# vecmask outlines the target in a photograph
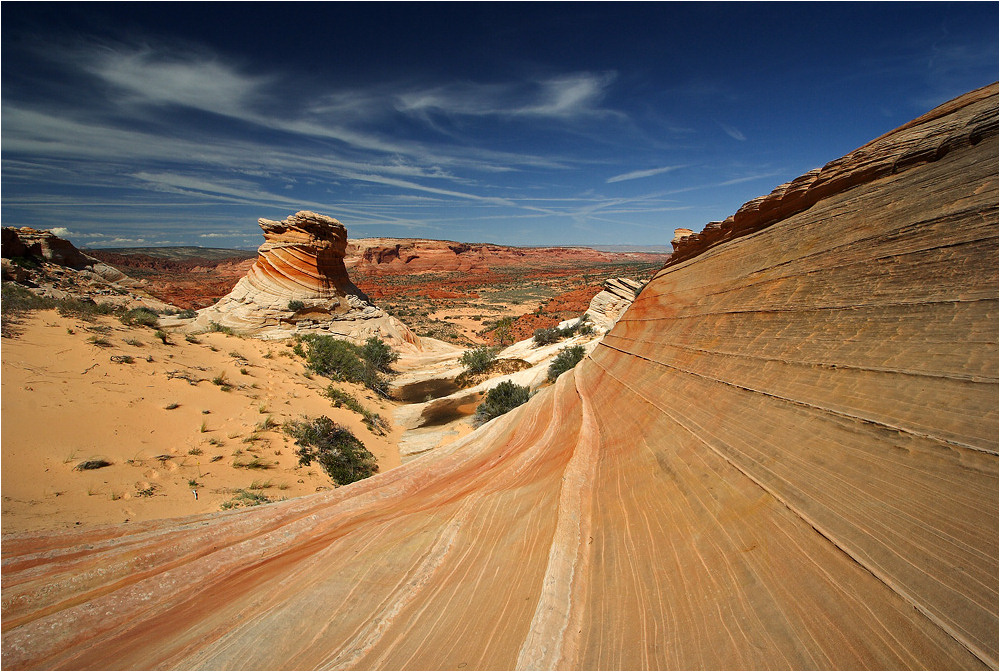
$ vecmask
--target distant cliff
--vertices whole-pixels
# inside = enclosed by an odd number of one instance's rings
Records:
[[[535,265],[549,267],[562,263],[570,265],[577,261],[596,262],[618,262],[630,260],[651,261],[666,261],[667,255],[642,252],[602,252],[586,247],[518,247],[419,239],[369,238],[348,240],[345,263],[348,268],[365,274],[392,274],[434,272],[476,271],[515,265],[528,266]]]

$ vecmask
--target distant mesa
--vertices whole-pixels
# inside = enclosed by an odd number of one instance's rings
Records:
[[[418,345],[418,339],[406,326],[380,309],[350,280],[344,262],[347,239],[346,227],[334,218],[308,211],[300,211],[280,222],[260,218],[258,222],[264,233],[265,242],[259,247],[257,260],[229,293],[215,304],[200,311],[191,328],[207,328],[213,322],[238,332],[278,338],[298,333],[327,333],[356,340],[377,336],[394,345]]]
[[[667,258],[666,254],[642,251],[601,251],[587,247],[516,247],[485,243],[468,243],[423,239],[370,238],[347,241],[345,265],[354,272],[371,275],[407,274],[439,272],[459,272],[482,271],[501,267],[538,265],[549,267],[553,264],[566,264],[622,261],[627,260],[664,262]]]

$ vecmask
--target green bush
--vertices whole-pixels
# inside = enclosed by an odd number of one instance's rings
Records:
[[[485,346],[466,351],[461,357],[460,362],[466,369],[469,373],[480,373],[486,371],[496,359],[498,350],[497,348]]]
[[[158,324],[158,314],[154,311],[146,307],[139,307],[127,311],[118,317],[123,324],[130,326],[139,325],[151,327],[156,327]]]
[[[326,376],[333,380],[359,383],[364,385],[381,396],[389,398],[389,384],[387,379],[381,375],[375,363],[371,360],[367,359],[366,355],[383,364],[394,362],[398,356],[377,338],[369,339],[365,346],[359,347],[347,341],[326,335],[309,334],[301,338],[307,349],[305,353],[308,367],[317,374]],[[385,356],[386,349],[392,356]]]
[[[529,388],[515,384],[510,381],[505,381],[488,391],[485,400],[476,409],[476,420],[479,425],[494,418],[504,414],[526,402],[530,396]]]
[[[563,331],[556,327],[537,329],[534,333],[533,340],[536,346],[546,345],[558,342],[563,336]]]
[[[561,349],[550,365],[547,373],[549,381],[554,381],[563,373],[575,367],[582,359],[585,353],[583,346],[578,345]]]
[[[359,355],[359,348],[346,340],[338,339],[331,336],[310,334],[303,337],[302,341],[306,346],[306,358],[308,367],[317,374],[325,376],[334,380],[341,380],[349,382],[361,382],[365,367]]]
[[[285,432],[294,439],[299,447],[296,451],[301,466],[309,466],[315,459],[337,485],[344,485],[369,477],[378,471],[378,465],[374,456],[350,430],[336,423],[326,416],[321,416],[312,420],[291,421],[285,424]]]
[[[196,317],[197,315],[196,311],[192,309],[185,309],[176,314],[178,318],[186,319],[190,319]]]
[[[349,393],[331,385],[326,388],[325,394],[331,401],[334,407],[343,407],[361,415],[364,423],[372,432],[378,435],[385,435],[390,428],[388,421],[379,414],[372,412],[355,397]]]
[[[400,355],[378,337],[373,336],[367,339],[364,346],[360,347],[359,353],[362,358],[379,371],[386,372],[390,370],[391,365],[398,361]]]
[[[305,305],[303,301],[299,300],[290,300],[287,305],[287,310],[294,312],[304,309]]]

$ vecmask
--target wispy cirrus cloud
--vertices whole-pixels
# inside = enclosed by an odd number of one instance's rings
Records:
[[[474,116],[537,117],[567,118],[614,115],[619,113],[599,107],[615,77],[615,73],[591,73],[584,72],[522,82],[484,83],[463,82],[425,89],[417,89],[396,95],[396,109],[409,113],[423,113],[434,112],[449,115]]]
[[[740,130],[733,126],[728,124],[719,123],[720,128],[729,136],[734,139],[740,141],[746,141],[747,138],[745,136]]]
[[[679,165],[667,166],[651,169],[633,171],[617,175],[606,179],[605,182],[608,184],[649,177],[669,172],[684,167]]]

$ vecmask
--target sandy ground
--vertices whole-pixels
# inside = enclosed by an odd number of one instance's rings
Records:
[[[2,340],[2,532],[62,528],[163,518],[217,510],[240,489],[253,488],[273,500],[298,497],[334,486],[317,464],[300,468],[293,441],[280,432],[280,424],[289,419],[325,415],[350,428],[377,458],[382,472],[399,464],[397,428],[384,437],[374,435],[354,412],[334,407],[321,393],[330,382],[319,376],[308,378],[304,363],[283,343],[240,338],[220,333],[202,334],[194,344],[173,333],[169,346],[160,342],[149,328],[124,326],[115,318],[103,317],[92,323],[43,310],[26,319],[17,338]],[[360,386],[337,383],[373,411],[391,420],[391,406]],[[112,465],[82,472],[76,468],[82,461],[103,458]],[[240,468],[256,457],[270,469]],[[133,363],[116,363],[111,356],[131,355]],[[112,346],[99,348],[90,338],[105,338]],[[254,430],[269,418],[279,426]],[[222,373],[229,391],[212,381]]]

